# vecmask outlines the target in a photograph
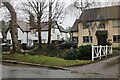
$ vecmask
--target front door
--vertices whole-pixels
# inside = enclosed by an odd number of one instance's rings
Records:
[[[98,45],[100,45],[104,46],[108,43],[107,42],[108,31],[104,30],[103,31],[99,30],[101,31],[96,31],[97,41],[98,39]]]
[[[105,46],[107,42],[107,37],[105,36],[100,36],[96,39],[98,39],[98,45],[100,45]]]

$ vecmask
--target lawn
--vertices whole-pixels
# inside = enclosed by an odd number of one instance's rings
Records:
[[[3,55],[2,59],[3,57],[3,60],[13,60],[23,62],[27,62],[32,63],[45,65],[54,66],[61,66],[62,67],[71,66],[75,65],[73,66],[78,65],[83,65],[88,64],[93,62],[90,60],[66,60],[54,57],[40,56],[34,55],[36,56],[29,55],[15,54],[6,54],[8,55]]]

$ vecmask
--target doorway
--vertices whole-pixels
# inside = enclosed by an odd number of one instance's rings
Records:
[[[97,41],[98,39],[98,45],[105,46],[107,43],[108,33],[109,32],[105,30],[103,31],[96,31]]]

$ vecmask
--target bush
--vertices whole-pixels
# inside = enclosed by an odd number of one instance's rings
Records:
[[[79,59],[84,60],[90,60],[92,56],[92,46],[90,45],[83,45],[78,48],[79,56],[78,54]]]
[[[69,50],[64,54],[63,58],[67,60],[77,60],[75,59],[84,60],[91,60],[92,54],[92,46],[90,45],[83,45],[79,47],[77,51],[76,49]]]
[[[68,50],[64,55],[64,59],[69,60],[74,60],[78,59],[78,51],[75,49],[71,49],[73,50]]]

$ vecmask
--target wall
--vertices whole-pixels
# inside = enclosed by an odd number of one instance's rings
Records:
[[[64,41],[66,38],[66,33],[60,33],[59,29],[55,29],[54,33],[53,34],[53,29],[52,27],[51,34],[51,40],[58,40],[57,34],[58,36],[59,34],[59,39],[60,41],[63,37]],[[21,40],[21,43],[27,43],[27,33],[26,32],[22,32],[20,28],[18,28],[18,40]],[[30,32],[28,34],[28,40],[33,40],[31,41],[35,40],[38,40],[38,32],[34,33]],[[48,39],[48,31],[42,31],[41,34],[42,39],[42,43],[47,43]],[[11,40],[11,44],[12,42],[11,38],[12,40],[11,36],[10,31],[8,31],[7,36],[7,40]]]
[[[101,29],[94,27],[91,31],[91,36],[93,36],[93,42],[91,43],[83,43],[83,36],[89,36],[89,32],[88,29],[83,29],[83,24],[81,23],[78,24],[78,33],[79,37],[78,40],[79,38],[78,42],[78,46],[89,44],[97,45],[97,38],[95,34],[97,30],[104,30],[108,30],[108,40],[112,40],[109,42],[111,42],[113,47],[118,47],[120,44],[120,43],[113,43],[113,35],[118,35],[119,31],[118,32],[118,28],[115,28],[111,25],[113,25],[112,22],[112,20],[110,20],[106,22],[105,25],[106,26],[105,29],[103,28],[99,28]]]

